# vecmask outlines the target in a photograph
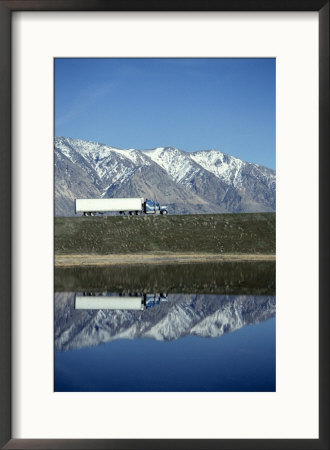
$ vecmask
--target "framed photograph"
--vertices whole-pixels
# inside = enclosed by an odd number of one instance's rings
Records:
[[[329,2],[220,1],[209,4],[144,4],[96,1],[0,1],[0,89],[1,195],[4,213],[1,223],[1,400],[1,448],[158,448],[270,449],[329,448],[329,31]]]

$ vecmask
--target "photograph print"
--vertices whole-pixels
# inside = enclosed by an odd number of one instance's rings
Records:
[[[54,392],[276,392],[276,296],[275,292],[276,242],[276,58],[59,58],[54,58],[54,262]]]

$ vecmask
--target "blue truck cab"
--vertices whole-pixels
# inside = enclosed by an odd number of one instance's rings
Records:
[[[159,213],[163,215],[166,215],[168,212],[168,207],[166,206],[160,205],[159,203],[149,199],[146,199],[145,203],[144,204],[144,212],[147,214],[155,214]]]

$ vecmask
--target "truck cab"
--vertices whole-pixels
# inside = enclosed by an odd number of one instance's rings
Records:
[[[145,204],[145,213],[148,214],[157,214],[158,212],[163,215],[167,214],[168,212],[168,207],[163,205],[160,205],[159,203],[149,199],[146,199]]]

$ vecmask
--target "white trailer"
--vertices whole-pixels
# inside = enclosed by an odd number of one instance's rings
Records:
[[[127,212],[132,215],[146,214],[160,214],[164,215],[168,213],[167,206],[161,206],[159,203],[149,199],[145,199],[140,197],[141,198],[113,198],[91,199],[75,199],[75,213],[83,213],[86,217],[97,213],[118,212],[121,214],[125,214]]]
[[[95,309],[118,310],[143,310],[145,306],[144,305],[144,300],[143,296],[139,297],[133,297],[111,296],[80,296],[76,295],[75,300],[75,310],[91,310]]]
[[[105,212],[129,212],[137,214],[141,214],[143,210],[144,198],[106,198],[102,199],[76,199],[75,204],[76,213],[84,213],[84,215],[91,215],[92,213]]]

